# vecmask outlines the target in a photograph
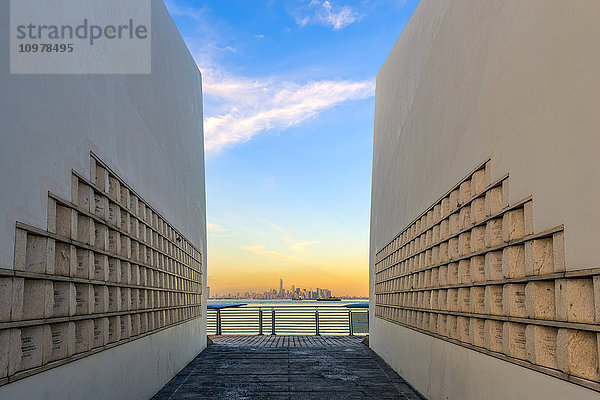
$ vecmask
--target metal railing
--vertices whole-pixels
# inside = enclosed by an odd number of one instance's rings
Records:
[[[326,305],[287,305],[265,306],[250,306],[243,305],[237,306],[209,307],[207,311],[207,326],[208,334],[225,335],[229,334],[244,335],[363,335],[368,333],[368,308],[364,307],[357,308],[352,306]]]

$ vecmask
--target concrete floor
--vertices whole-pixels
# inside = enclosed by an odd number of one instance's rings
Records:
[[[343,399],[422,399],[413,389],[370,349],[361,343],[362,337],[332,336],[214,336],[210,345],[167,384],[153,399],[159,400],[174,399]]]

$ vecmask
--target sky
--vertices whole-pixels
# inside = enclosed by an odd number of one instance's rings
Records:
[[[212,296],[278,288],[280,276],[284,281],[284,288],[329,288],[335,296],[368,296],[368,254],[375,77],[416,7],[418,0],[283,0],[164,0],[202,74],[203,86],[208,236],[207,280]]]

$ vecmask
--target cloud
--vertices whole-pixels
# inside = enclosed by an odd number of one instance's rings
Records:
[[[268,225],[279,232],[280,232],[284,241],[290,244],[291,249],[298,252],[303,250],[307,247],[311,245],[319,243],[318,241],[305,241],[293,239],[289,233],[286,229],[272,222],[268,222]]]
[[[208,152],[217,152],[228,145],[245,142],[262,132],[274,129],[285,129],[295,126],[325,110],[347,101],[363,99],[374,96],[375,81],[325,80],[298,83],[279,80],[275,78],[253,79],[225,75],[216,68],[201,69],[203,73],[203,88],[206,101],[213,109],[206,108],[206,117],[204,123],[205,147]]]
[[[212,222],[207,222],[207,230],[209,234],[213,237],[217,236],[218,237],[226,238],[235,237],[235,235],[230,233],[228,230],[217,224],[211,223]]]
[[[255,37],[260,38],[264,38],[265,37],[264,34],[257,34],[259,35],[255,35]]]
[[[220,225],[209,222],[207,222],[207,228],[208,232],[213,233],[223,233],[228,231]]]
[[[349,6],[333,6],[329,0],[321,2],[317,0],[312,0],[308,5],[297,11],[296,21],[299,26],[303,27],[310,24],[317,25],[331,26],[335,30],[340,30],[360,19],[360,15]]]
[[[242,246],[241,249],[249,251],[256,254],[275,259],[285,261],[299,263],[302,261],[298,259],[278,252],[266,249],[266,246],[260,245],[253,246]]]
[[[175,1],[171,0],[166,0],[165,5],[167,9],[172,16],[184,16],[199,20],[203,17],[204,13],[204,8],[197,9],[197,8],[179,6]]]
[[[228,51],[233,53],[237,53],[237,49],[231,46],[227,46],[220,48],[221,47],[214,46],[215,50],[222,51]]]

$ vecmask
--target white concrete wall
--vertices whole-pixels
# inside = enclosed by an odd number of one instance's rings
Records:
[[[370,338],[370,346],[394,369],[429,400],[485,400],[489,399],[514,400],[552,399],[569,400],[597,400],[600,396],[597,392],[555,378],[466,348],[461,346],[408,329],[384,320],[377,319],[372,327]]]
[[[0,388],[0,399],[71,399],[75,400],[88,399],[149,399],[201,351],[206,347],[205,327],[201,319],[195,319],[134,341],[113,348],[15,382]]]
[[[600,165],[597,160],[600,147],[600,89],[598,85],[600,21],[600,2],[593,0],[567,1],[521,0],[491,1],[467,0],[424,0],[418,7],[379,73],[377,80],[370,248],[371,304],[374,304],[373,268],[375,253],[443,194],[480,163],[491,156],[491,180],[510,172],[510,201],[514,202],[533,194],[534,230],[539,232],[561,224],[565,225],[566,264],[568,270],[598,267],[600,263],[597,247],[600,242]],[[371,341],[373,348],[430,399],[478,399],[529,398],[526,393],[548,393],[548,398],[582,398],[581,389],[568,383],[558,383],[573,396],[561,396],[561,390],[547,392],[548,377],[376,319],[371,306]],[[498,391],[485,389],[485,368],[497,369]],[[516,372],[528,376],[527,380],[510,381]],[[505,395],[509,385],[517,385],[512,395]],[[466,367],[474,359],[478,360],[475,368]],[[428,349],[426,357],[415,349]],[[587,391],[588,395],[597,398],[598,394]]]
[[[9,75],[8,40],[0,41],[0,268],[12,269],[16,220],[45,230],[48,191],[70,200],[72,168],[89,178],[90,150],[96,154],[201,251],[206,267],[206,235],[201,74],[161,0],[153,0],[152,35],[152,75],[105,75],[71,76],[31,75],[27,76]],[[147,398],[196,355],[206,345],[206,319],[202,318],[156,334],[1,388],[0,398]],[[9,38],[9,0],[0,0],[0,37]],[[206,286],[206,271],[204,266],[204,286]]]

